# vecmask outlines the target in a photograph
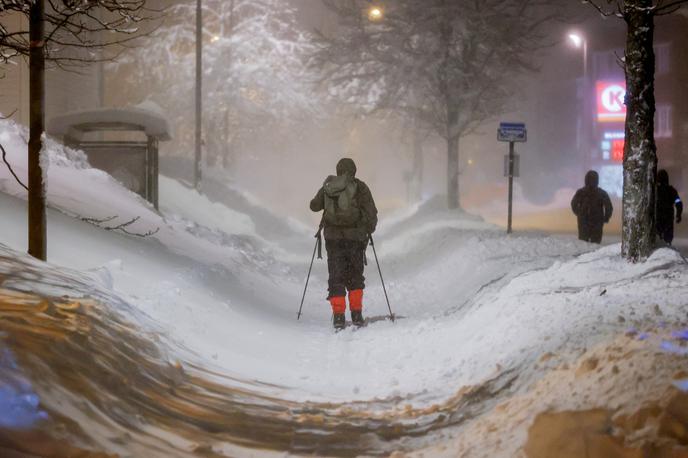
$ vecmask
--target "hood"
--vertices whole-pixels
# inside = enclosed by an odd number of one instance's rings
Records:
[[[666,170],[659,170],[657,174],[657,183],[663,185],[669,185],[669,178],[668,174]]]
[[[585,186],[594,188],[598,187],[599,183],[599,176],[597,172],[592,170],[588,171],[585,177]]]
[[[342,158],[338,163],[336,167],[336,171],[338,176],[346,174],[350,175],[351,177],[355,177],[357,169],[355,164],[353,160],[349,158]]]

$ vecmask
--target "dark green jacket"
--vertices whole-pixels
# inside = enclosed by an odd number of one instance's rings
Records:
[[[324,236],[326,240],[356,240],[364,242],[368,240],[368,234],[374,233],[378,222],[377,211],[371,192],[367,185],[361,180],[354,178],[357,185],[357,190],[354,198],[358,207],[361,211],[362,217],[356,227],[344,227],[324,225]],[[324,211],[325,203],[324,189],[321,187],[317,194],[310,202],[310,209],[314,212]]]

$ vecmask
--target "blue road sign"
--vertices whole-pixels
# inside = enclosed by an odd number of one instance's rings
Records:
[[[527,131],[525,123],[509,123],[503,122],[499,124],[497,140],[504,142],[527,142]]]

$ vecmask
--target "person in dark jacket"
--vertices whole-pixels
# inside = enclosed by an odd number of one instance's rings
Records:
[[[573,213],[577,216],[579,239],[588,242],[597,243],[601,243],[603,231],[603,225],[609,222],[613,211],[613,207],[607,192],[598,187],[599,179],[597,172],[591,170],[586,173],[585,180],[585,186],[576,192],[571,202],[571,206]]]
[[[377,211],[371,192],[366,184],[355,177],[357,169],[353,159],[343,158],[338,163],[336,167],[337,176],[329,176],[310,203],[310,207],[313,212],[324,211],[322,222],[328,261],[329,280],[328,285],[328,298],[334,314],[333,324],[336,329],[345,328],[346,295],[348,290],[349,305],[352,322],[358,326],[365,324],[362,313],[363,303],[365,253],[370,236],[375,230],[378,222]]]
[[[674,235],[674,217],[677,224],[681,222],[682,217],[683,205],[681,200],[675,188],[669,184],[669,177],[666,170],[660,170],[657,175],[656,213],[656,227],[659,237],[668,244],[672,243]]]

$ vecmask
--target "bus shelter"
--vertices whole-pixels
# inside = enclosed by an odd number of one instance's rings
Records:
[[[170,128],[167,121],[158,111],[139,107],[129,108],[105,108],[68,113],[49,120],[47,131],[50,135],[60,138],[66,146],[84,151],[91,166],[107,172],[129,189],[143,197],[158,209],[159,142],[171,140]]]

